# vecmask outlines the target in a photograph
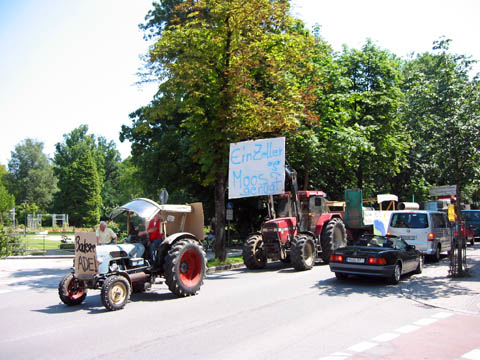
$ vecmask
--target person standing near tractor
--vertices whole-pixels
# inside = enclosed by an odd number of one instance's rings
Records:
[[[117,235],[111,229],[107,227],[107,225],[105,221],[101,221],[99,225],[99,227],[96,231],[96,235],[97,245],[111,244],[112,243],[117,244]]]

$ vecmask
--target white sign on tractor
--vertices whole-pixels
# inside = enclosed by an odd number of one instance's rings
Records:
[[[264,139],[234,143],[230,143],[229,170],[229,199],[257,196],[279,194],[284,192],[285,182],[285,137]]]

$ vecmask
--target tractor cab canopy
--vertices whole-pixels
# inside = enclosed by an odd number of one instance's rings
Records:
[[[189,205],[172,205],[168,204],[161,205],[152,200],[145,198],[136,198],[126,204],[115,209],[111,212],[110,217],[112,220],[126,212],[134,212],[139,216],[149,221],[156,213],[160,212],[171,213],[175,214],[176,213],[183,214],[192,212],[192,207]]]
[[[168,235],[181,232],[187,232],[193,234],[199,241],[203,241],[204,237],[204,222],[203,207],[201,203],[195,203],[183,205],[165,204],[161,205],[152,200],[145,198],[137,198],[115,209],[111,212],[110,217],[112,220],[123,214],[127,214],[127,231],[130,231],[130,217],[133,212],[147,222],[154,217],[157,213],[161,213],[162,217],[167,221],[164,233]]]

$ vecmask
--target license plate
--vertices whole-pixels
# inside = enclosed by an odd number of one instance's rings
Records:
[[[401,238],[405,240],[416,240],[416,236],[408,235],[402,235]]]
[[[346,260],[346,262],[351,263],[364,263],[365,261],[365,259],[363,258],[353,258],[347,257]]]

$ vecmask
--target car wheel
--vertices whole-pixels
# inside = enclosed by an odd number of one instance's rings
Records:
[[[101,299],[104,306],[109,310],[115,311],[123,309],[128,301],[130,296],[131,290],[129,282],[126,278],[122,276],[112,275],[107,278],[104,282],[101,291]]]
[[[70,273],[65,275],[59,284],[58,290],[59,296],[62,302],[69,306],[79,305],[83,302],[87,294],[87,290],[84,285],[83,281],[79,280],[75,277],[73,273]]]
[[[438,246],[437,245],[434,255],[432,255],[432,260],[435,262],[439,262],[440,260],[440,247]]]
[[[348,275],[343,273],[337,272],[335,272],[335,275],[338,280],[346,280],[348,277]]]
[[[417,274],[421,274],[423,271],[424,257],[421,255],[420,254],[419,261],[419,262],[416,269],[414,273]]]
[[[401,276],[401,268],[402,270],[401,264],[397,263],[394,268],[393,274],[391,276],[389,280],[390,283],[395,285],[399,283]]]

